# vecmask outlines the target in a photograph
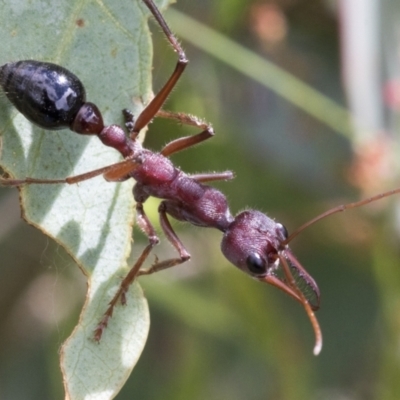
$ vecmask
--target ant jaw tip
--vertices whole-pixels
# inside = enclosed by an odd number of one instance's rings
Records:
[[[317,305],[309,303],[312,310],[313,311],[315,312],[319,310],[320,309],[320,305],[319,304]]]
[[[314,347],[313,352],[314,356],[318,356],[320,353],[322,349],[322,340],[318,342],[317,342]]]

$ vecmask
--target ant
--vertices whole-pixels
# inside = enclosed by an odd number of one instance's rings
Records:
[[[122,127],[115,125],[105,126],[101,113],[95,104],[86,101],[85,89],[80,80],[68,70],[56,64],[31,60],[8,63],[0,67],[0,84],[11,103],[30,121],[42,128],[52,130],[68,128],[75,133],[86,135],[97,135],[104,145],[111,147],[120,152],[124,160],[108,166],[82,174],[61,179],[48,180],[32,178],[16,179],[0,177],[0,185],[19,186],[29,184],[75,184],[102,174],[107,181],[118,182],[133,178],[136,182],[132,193],[136,202],[137,223],[148,239],[148,244],[123,280],[94,332],[94,340],[100,340],[118,302],[126,304],[126,294],[133,281],[139,276],[146,275],[184,263],[190,259],[190,255],[170,224],[168,216],[202,227],[216,228],[223,233],[221,251],[231,263],[254,278],[272,285],[289,295],[303,306],[313,327],[315,335],[314,354],[318,355],[322,347],[322,333],[314,313],[320,306],[320,291],[315,281],[294,256],[288,245],[304,229],[329,215],[357,207],[400,192],[400,188],[376,195],[368,199],[336,207],[312,219],[290,235],[284,226],[258,211],[248,209],[234,216],[230,212],[227,200],[223,193],[205,183],[218,180],[231,180],[234,174],[230,171],[189,175],[175,167],[168,157],[214,136],[214,131],[210,125],[193,116],[163,110],[162,106],[180,78],[188,62],[186,54],[152,0],[143,0],[157,22],[178,57],[175,69],[164,85],[136,119],[129,110],[123,110],[127,135]],[[167,118],[201,129],[200,133],[169,142],[158,154],[143,147],[138,140],[139,132],[156,117]],[[162,199],[158,210],[162,231],[178,253],[178,257],[156,262],[146,270],[141,268],[159,239],[142,206],[150,196]]]

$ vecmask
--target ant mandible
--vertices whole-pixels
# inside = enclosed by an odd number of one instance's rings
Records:
[[[167,216],[199,226],[215,228],[223,232],[221,251],[230,262],[254,278],[272,285],[283,291],[303,305],[313,326],[316,338],[314,354],[318,354],[322,347],[322,334],[314,312],[319,308],[320,300],[319,288],[314,280],[295,258],[287,244],[305,228],[327,216],[347,209],[357,207],[400,192],[400,188],[386,192],[365,200],[336,207],[314,218],[289,236],[284,226],[256,210],[245,210],[234,217],[230,212],[226,197],[218,190],[203,183],[212,181],[233,179],[233,175],[230,171],[189,175],[174,166],[168,156],[211,138],[214,134],[211,126],[190,115],[168,112],[161,108],[182,74],[188,62],[185,53],[152,0],[143,0],[161,28],[178,57],[175,69],[165,84],[136,119],[128,110],[123,110],[128,137],[119,125],[104,126],[102,115],[96,105],[86,101],[85,89],[80,80],[68,70],[55,64],[30,60],[8,63],[0,67],[0,84],[12,104],[30,121],[42,128],[52,130],[68,128],[74,132],[85,135],[97,135],[104,145],[112,147],[121,153],[124,158],[121,162],[82,174],[61,179],[48,180],[32,178],[16,179],[0,178],[0,185],[17,186],[28,184],[74,184],[102,174],[107,181],[118,182],[133,178],[136,182],[133,192],[136,203],[137,223],[148,239],[148,244],[123,280],[94,332],[94,340],[100,340],[118,301],[126,304],[126,293],[134,280],[141,275],[148,275],[184,263],[190,259],[190,255],[171,226]],[[168,118],[202,129],[197,135],[180,138],[169,143],[158,153],[145,149],[137,139],[140,131],[156,117]],[[178,253],[178,257],[154,263],[149,269],[142,269],[142,265],[159,239],[143,208],[143,204],[151,196],[162,199],[158,210],[162,231]],[[278,274],[279,266],[283,272],[283,278]]]

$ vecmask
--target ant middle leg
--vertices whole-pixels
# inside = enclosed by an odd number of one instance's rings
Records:
[[[167,204],[164,200],[159,206],[159,210],[160,220],[161,226],[166,237],[178,252],[180,257],[166,260],[159,262],[158,261],[149,268],[138,272],[138,276],[145,275],[149,275],[153,273],[161,271],[183,263],[189,260],[191,256],[182,243],[178,236],[177,236],[170,223],[167,216]]]
[[[138,163],[132,159],[128,159],[85,173],[61,179],[44,179],[27,177],[23,179],[11,179],[0,176],[0,186],[20,186],[28,184],[74,184],[88,180],[100,175],[104,175],[104,178],[108,181],[118,182],[127,179],[128,174],[134,171],[137,167]]]

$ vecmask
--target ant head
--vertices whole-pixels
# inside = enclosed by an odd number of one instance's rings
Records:
[[[313,354],[318,355],[322,347],[322,334],[317,320],[313,311],[319,308],[320,293],[317,284],[292,254],[287,244],[290,240],[286,228],[281,224],[274,221],[260,212],[252,210],[247,210],[237,215],[224,234],[221,245],[221,249],[226,258],[236,266],[253,277],[263,282],[271,284],[289,295],[303,305],[313,327],[316,339]],[[282,271],[281,276],[277,274],[280,266]]]
[[[320,294],[317,284],[314,280],[295,258],[288,246],[288,232],[283,225],[271,219],[259,211],[247,210],[237,215],[224,234],[221,246],[222,252],[229,261],[240,269],[258,280],[271,284],[288,294],[303,305],[306,300],[314,311],[319,308]]]
[[[287,239],[288,235],[286,228],[281,224],[274,221],[259,211],[247,210],[236,216],[225,233],[222,240],[221,249],[226,258],[232,263],[251,276],[260,279],[268,275],[279,266],[279,258],[278,253],[285,247],[281,244]]]

